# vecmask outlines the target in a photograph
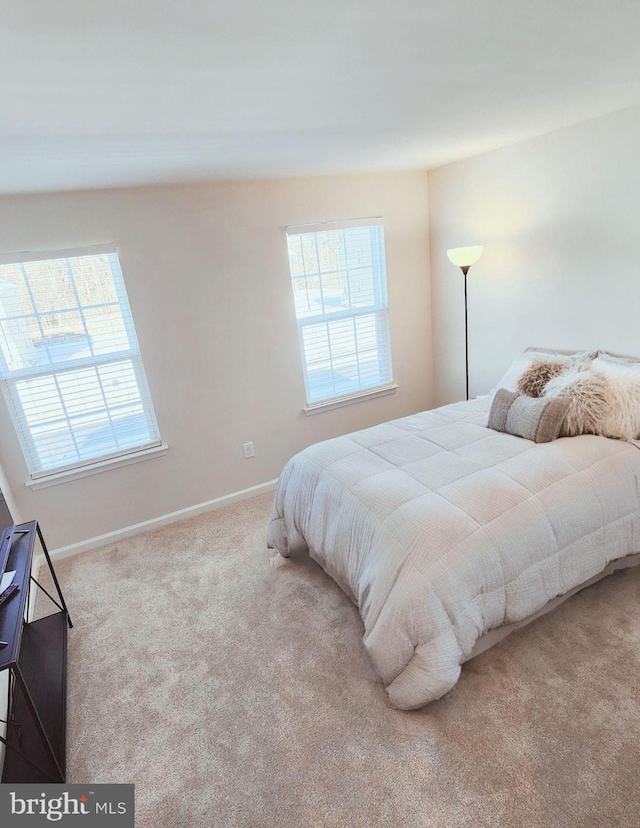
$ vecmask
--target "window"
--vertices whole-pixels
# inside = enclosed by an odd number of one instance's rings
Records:
[[[288,251],[304,374],[307,402],[311,408],[332,401],[344,400],[380,389],[391,389],[393,384],[389,326],[383,226],[379,223],[364,224],[357,222],[305,227],[287,227]]]
[[[161,443],[117,254],[112,247],[73,252],[0,258],[0,378],[32,479],[160,445]]]

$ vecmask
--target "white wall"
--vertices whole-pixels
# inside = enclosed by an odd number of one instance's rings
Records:
[[[27,470],[4,403],[0,399],[0,460],[23,520],[39,518],[49,546],[55,549],[274,479],[290,455],[316,441],[424,409],[431,404],[432,367],[430,317],[427,175],[411,173],[281,180],[21,196],[0,198],[0,252],[64,248],[116,241],[162,437],[172,447],[166,456],[37,491],[26,490]],[[283,225],[290,224],[382,214],[385,225],[391,330],[395,379],[400,387],[394,395],[307,417],[302,411],[305,400]],[[254,440],[256,458],[244,461],[240,443]]]
[[[528,345],[568,348],[601,348],[640,356],[640,108],[633,108],[434,170],[428,174],[431,224],[431,259],[436,399],[439,404],[462,398],[464,391],[463,275],[447,260],[446,249],[471,244],[485,244],[484,257],[469,271],[469,310],[471,395],[486,392],[494,385],[516,354]]]

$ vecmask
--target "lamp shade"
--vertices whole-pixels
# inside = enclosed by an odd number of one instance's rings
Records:
[[[447,254],[450,261],[455,265],[459,267],[469,267],[475,264],[482,255],[484,248],[483,246],[472,246],[468,247],[461,247],[447,250]]]

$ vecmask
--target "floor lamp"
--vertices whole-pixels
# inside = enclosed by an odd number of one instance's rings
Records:
[[[465,329],[465,358],[466,380],[466,399],[469,400],[469,366],[468,343],[468,324],[467,301],[467,275],[469,268],[477,262],[483,253],[483,246],[472,246],[470,247],[462,247],[447,250],[447,254],[450,261],[461,269],[464,276]]]

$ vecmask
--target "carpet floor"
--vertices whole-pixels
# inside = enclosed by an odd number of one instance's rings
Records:
[[[362,646],[362,625],[355,606],[315,564],[304,558],[271,568],[264,538],[272,498],[266,495],[62,561],[56,566],[75,625],[69,637],[68,760],[69,782],[135,782],[137,828],[258,828],[312,826],[343,828],[562,828],[637,828],[640,823],[640,567],[606,578],[464,666],[458,686],[444,698],[416,712],[392,710]]]

